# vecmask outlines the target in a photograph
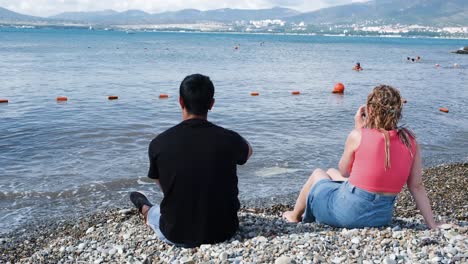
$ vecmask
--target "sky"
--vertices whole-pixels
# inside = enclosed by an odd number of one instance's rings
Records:
[[[152,13],[157,13],[167,11],[173,11],[190,8],[202,10],[207,10],[223,8],[258,9],[278,6],[292,8],[302,12],[311,11],[326,7],[357,2],[362,2],[367,0],[0,0],[0,6],[19,13],[36,16],[42,16],[44,17],[54,15],[62,12],[95,11],[110,9],[118,11],[123,11],[131,9],[136,9]]]

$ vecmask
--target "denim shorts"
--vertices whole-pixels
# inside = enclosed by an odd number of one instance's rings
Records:
[[[160,219],[161,215],[160,210],[160,206],[158,205],[154,205],[149,209],[147,217],[147,225],[151,227],[160,240],[168,244],[177,246],[178,247],[190,248],[195,246],[182,244],[174,243],[168,240],[164,235],[160,229]]]
[[[308,195],[306,209],[303,218],[303,222],[316,222],[332,226],[348,228],[377,227],[389,225],[392,222],[393,208],[396,196],[379,195],[356,187],[351,184],[347,181],[341,182],[333,181],[328,179],[324,179],[319,181],[313,186]]]

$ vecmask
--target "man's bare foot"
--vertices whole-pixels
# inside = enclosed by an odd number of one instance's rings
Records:
[[[131,192],[130,195],[130,200],[135,206],[143,216],[145,220],[145,223],[147,223],[147,217],[149,209],[153,206],[148,200],[146,196],[143,194],[139,192]]]
[[[149,209],[152,207],[145,205],[143,205],[141,212],[141,213],[143,216],[146,224],[147,224],[147,220]]]
[[[299,216],[299,217],[296,216],[293,211],[287,211],[283,213],[283,217],[287,222],[296,223],[300,222],[302,221],[302,217]]]

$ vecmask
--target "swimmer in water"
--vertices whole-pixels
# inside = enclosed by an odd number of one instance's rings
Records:
[[[360,64],[361,63],[357,62],[353,69],[353,70],[358,71],[364,70],[363,69]]]

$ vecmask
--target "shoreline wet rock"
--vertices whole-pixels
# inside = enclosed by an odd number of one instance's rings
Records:
[[[459,54],[468,54],[468,51],[466,50],[455,50],[457,51],[452,51],[452,53]]]
[[[41,223],[0,237],[0,263],[197,263],[385,263],[429,262],[434,263],[466,263],[468,258],[468,163],[444,165],[424,170],[425,183],[436,217],[448,224],[437,230],[427,230],[407,190],[403,191],[398,198],[395,209],[394,220],[391,226],[382,228],[349,229],[335,228],[318,224],[292,224],[284,222],[280,216],[283,211],[292,208],[296,194],[286,197],[277,197],[256,201],[244,202],[240,214],[240,231],[229,241],[214,245],[204,245],[198,248],[190,249],[177,248],[160,242],[150,229],[144,225],[136,209],[124,208],[107,210],[79,218]]]
[[[463,47],[465,48],[460,48],[459,50],[453,51],[452,52],[452,53],[461,54],[468,54],[468,46]]]

